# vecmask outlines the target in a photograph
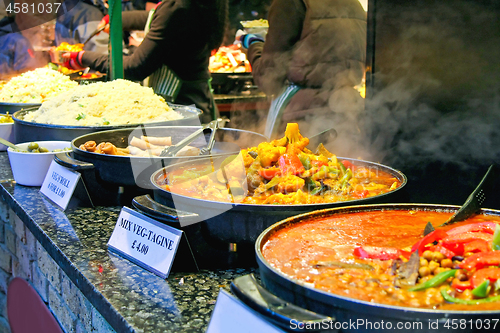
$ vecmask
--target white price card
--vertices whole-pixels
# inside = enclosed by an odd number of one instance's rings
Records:
[[[80,173],[65,167],[59,164],[54,160],[53,160],[45,177],[40,190],[46,196],[64,210],[66,209],[70,200],[81,177]]]
[[[182,231],[161,223],[127,207],[123,207],[119,216],[113,232],[108,242],[108,248],[129,260],[150,271],[164,278],[168,277],[171,268],[182,236]]]
[[[232,333],[236,332],[241,333],[252,333],[256,332],[277,333],[284,333],[285,331],[270,323],[259,314],[247,306],[241,301],[223,289],[220,290],[206,333]]]

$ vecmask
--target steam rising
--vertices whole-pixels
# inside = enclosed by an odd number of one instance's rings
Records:
[[[339,156],[358,158],[383,163],[397,168],[406,173],[409,178],[410,199],[414,202],[429,202],[462,204],[478,183],[491,163],[500,164],[500,26],[499,21],[500,5],[498,1],[474,1],[466,0],[433,2],[431,9],[428,2],[377,1],[374,66],[375,74],[369,78],[364,110],[360,110],[354,99],[350,99],[348,91],[337,91],[330,96],[329,105],[333,112],[327,112],[318,108],[311,108],[311,114],[300,125],[301,132],[306,136],[310,136],[330,126],[335,128],[340,135],[326,147]],[[263,110],[252,129],[261,132],[267,110]],[[249,125],[236,119],[232,125]]]

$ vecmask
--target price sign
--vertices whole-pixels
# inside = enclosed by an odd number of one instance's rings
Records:
[[[53,160],[50,165],[50,166],[40,190],[46,196],[64,210],[66,209],[79,182],[80,178],[80,173],[74,171],[62,166]]]
[[[163,224],[127,207],[123,207],[116,224],[113,232],[108,242],[108,248],[112,251],[164,278],[168,277],[172,265],[183,233],[182,231]]]
[[[266,320],[259,314],[245,305],[245,304],[235,297],[231,295],[223,289],[220,290],[206,333],[231,333],[235,332],[246,333],[260,332],[279,333],[284,333],[285,331],[277,327]]]

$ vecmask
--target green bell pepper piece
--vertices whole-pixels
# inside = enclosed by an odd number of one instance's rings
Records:
[[[306,154],[300,153],[299,153],[298,157],[305,169],[307,170],[311,169],[312,166],[310,156],[309,158]]]
[[[485,280],[478,286],[472,290],[472,295],[473,295],[480,298],[484,298],[488,295],[491,288],[490,287],[490,282],[489,280]]]
[[[347,170],[343,176],[341,177],[339,181],[341,185],[341,189],[344,190],[346,187],[348,182],[352,177],[352,173],[351,169],[347,169]],[[340,163],[341,165],[343,164],[341,163]]]
[[[454,269],[450,270],[444,271],[434,276],[434,277],[427,281],[418,285],[408,289],[408,291],[418,291],[423,290],[441,285],[444,282],[449,278],[455,276],[457,269]]]
[[[442,296],[447,302],[461,304],[469,305],[473,305],[491,302],[495,302],[500,301],[500,295],[486,298],[471,300],[466,300],[453,297],[450,295],[448,293],[449,288],[441,290],[441,294]]]
[[[498,223],[495,228],[494,234],[492,242],[492,249],[495,251],[499,251],[500,249],[500,226]]]

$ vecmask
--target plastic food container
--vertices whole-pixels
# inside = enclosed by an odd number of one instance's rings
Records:
[[[28,186],[41,186],[55,154],[60,152],[53,152],[54,149],[62,149],[71,147],[71,142],[67,141],[36,141],[40,147],[45,147],[51,152],[43,153],[19,152],[9,148],[7,150],[14,179],[18,184]],[[22,149],[28,150],[27,148],[30,143],[22,143],[15,145]]]

